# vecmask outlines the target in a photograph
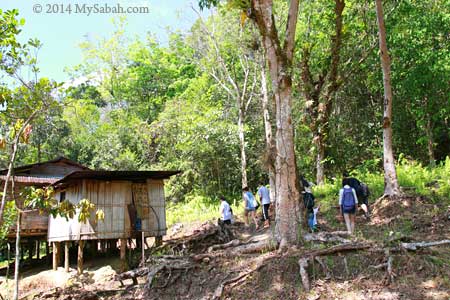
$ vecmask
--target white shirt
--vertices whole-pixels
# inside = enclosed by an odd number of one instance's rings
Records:
[[[258,191],[258,194],[261,200],[261,204],[270,204],[270,196],[269,191],[265,186],[261,186]]]
[[[232,216],[229,204],[225,201],[221,201],[220,212],[221,212],[223,221],[230,220],[231,220]]]
[[[341,206],[342,204],[344,188],[351,188],[352,190],[353,195],[355,200],[355,205],[359,204],[358,203],[358,200],[355,190],[348,185],[345,185],[343,189],[342,187],[339,192],[339,205]]]

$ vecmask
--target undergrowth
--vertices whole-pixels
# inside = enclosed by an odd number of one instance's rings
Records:
[[[216,198],[214,199],[206,196],[198,195],[190,195],[186,197],[185,202],[174,204],[169,203],[166,210],[167,218],[167,226],[169,227],[177,223],[190,223],[199,221],[204,222],[210,220],[214,220],[221,217],[219,212],[220,200]],[[235,215],[243,213],[243,208],[240,201],[236,198],[231,200],[227,199]]]
[[[427,197],[436,203],[441,203],[445,205],[450,205],[450,159],[449,157],[435,168],[426,167],[415,161],[408,160],[400,155],[399,162],[396,167],[399,183],[401,187],[405,187],[415,195]],[[167,211],[167,225],[170,226],[176,223],[188,223],[196,221],[205,221],[220,218],[219,210],[220,202],[217,198],[213,198],[202,195],[189,195],[183,202],[175,204],[168,204]],[[316,199],[316,203],[321,205],[321,215],[325,217],[331,227],[342,222],[336,219],[336,214],[338,210],[338,194],[341,187],[342,177],[338,177],[333,181],[329,181],[323,185],[313,187],[313,192]],[[368,171],[364,166],[359,170],[354,170],[351,175],[366,183],[370,190],[369,203],[373,203],[378,198],[382,196],[384,192],[384,178],[382,170],[376,173]],[[227,199],[231,206],[235,215],[243,215],[243,207],[240,195]]]

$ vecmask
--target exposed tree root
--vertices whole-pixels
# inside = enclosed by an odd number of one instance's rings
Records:
[[[245,272],[242,272],[238,275],[230,279],[226,280],[217,286],[213,295],[212,300],[217,300],[221,298],[224,290],[226,286],[234,283],[238,283],[242,281],[248,276],[252,273],[259,270],[260,268],[264,266],[267,260],[276,257],[273,253],[269,253],[267,254],[259,257],[257,262],[256,265],[249,270]]]
[[[443,240],[439,241],[435,241],[429,242],[422,241],[424,242],[408,243],[401,243],[401,247],[404,249],[411,251],[415,251],[418,249],[435,246],[441,245],[450,244],[450,240]]]
[[[300,275],[304,289],[307,292],[311,291],[310,290],[310,284],[308,275],[307,271],[308,263],[308,258],[303,257],[298,260],[298,262],[300,269]]]
[[[195,255],[191,255],[191,258],[195,261],[202,261],[206,259],[210,260],[215,258],[222,257],[234,257],[245,254],[257,253],[263,251],[270,251],[276,249],[276,244],[269,240],[264,240],[256,242],[248,242],[244,243],[240,242],[233,242],[238,245],[233,249],[226,251],[219,251],[211,253],[203,253]],[[227,248],[233,247],[233,245],[228,243]]]
[[[198,230],[192,235],[179,238],[167,241],[163,245],[156,247],[151,250],[151,253],[154,253],[162,251],[169,253],[182,255],[187,253],[194,252],[205,252],[206,248],[211,244],[224,243],[228,242],[233,239],[233,234],[229,227],[221,222],[219,222],[217,226],[211,223],[205,223],[203,226],[203,230]]]
[[[352,242],[348,239],[344,238],[345,237],[349,237],[349,233],[346,231],[336,231],[334,232],[325,232],[313,233],[309,233],[304,236],[305,241],[317,241],[326,243],[331,242],[348,243]]]

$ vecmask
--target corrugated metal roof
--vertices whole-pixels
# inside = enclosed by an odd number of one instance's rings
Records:
[[[71,181],[76,180],[85,179],[108,180],[125,180],[130,181],[150,179],[167,179],[177,174],[182,172],[177,170],[173,171],[99,171],[87,170],[85,171],[76,171],[69,174],[63,178],[53,184],[54,186]]]

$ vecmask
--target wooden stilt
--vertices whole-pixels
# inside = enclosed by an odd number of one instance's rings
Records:
[[[46,257],[47,265],[50,265],[51,261],[50,263],[50,251],[49,242],[45,242],[46,248]]]
[[[121,271],[124,272],[127,270],[126,253],[127,239],[120,239],[120,253],[121,267]]]
[[[53,270],[55,270],[56,271],[59,265],[60,261],[60,251],[59,247],[60,243],[58,242],[53,242]]]
[[[71,242],[67,241],[65,243],[65,261],[64,265],[65,269],[65,272],[69,272],[69,249],[70,243]]]
[[[31,262],[33,258],[33,240],[29,240],[28,243],[28,261]]]
[[[143,230],[142,233],[142,237],[141,235],[142,240],[141,241],[142,257],[142,265],[144,265],[145,261],[145,234]]]
[[[163,240],[162,236],[156,236],[155,239],[155,246],[157,247],[162,245],[162,240]]]
[[[83,270],[83,250],[85,242],[86,241],[80,240],[78,244],[78,253],[77,266],[77,270],[78,274],[82,274]]]
[[[40,240],[36,240],[36,257],[38,261],[40,258]]]

